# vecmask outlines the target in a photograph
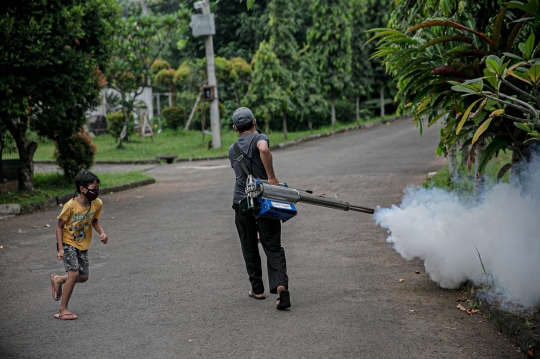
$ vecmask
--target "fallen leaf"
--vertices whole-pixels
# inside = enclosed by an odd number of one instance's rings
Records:
[[[20,228],[16,230],[12,230],[11,232],[22,233],[26,233],[26,231],[23,231],[22,228]]]
[[[474,309],[470,308],[466,310],[467,314],[469,314],[471,316],[475,314],[479,314],[481,312],[477,309]]]
[[[409,312],[414,312],[416,310],[409,310]]]
[[[530,344],[528,348],[527,355],[529,357],[533,357],[534,353],[533,348]]]
[[[4,248],[3,245],[0,245],[0,249],[3,249]]]
[[[122,199],[119,197],[118,197],[116,198],[116,202],[118,202]]]
[[[459,309],[462,311],[467,311],[467,310],[462,304],[458,304],[457,307]]]
[[[50,225],[49,224],[45,224],[45,227],[50,227]]]
[[[110,219],[114,220],[116,218],[114,217],[110,217]]]
[[[464,302],[465,300],[465,298],[463,297],[461,297],[457,299],[457,302]]]
[[[110,193],[109,191],[109,194],[113,194],[115,193],[111,191]]]
[[[404,279],[399,279],[400,284],[401,283],[404,282]]]

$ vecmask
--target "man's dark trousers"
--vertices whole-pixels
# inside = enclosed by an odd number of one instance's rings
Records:
[[[238,205],[234,205],[235,213],[235,222],[241,242],[242,250],[250,282],[252,286],[252,290],[254,294],[260,294],[264,293],[264,287],[262,277],[262,270],[260,254],[259,255],[257,232],[260,234],[260,241],[267,258],[267,266],[270,289],[270,293],[277,294],[277,286],[283,286],[288,290],[288,279],[286,265],[285,253],[284,249],[281,245],[281,223],[279,220],[261,217],[256,219],[252,216],[243,216],[238,214]]]

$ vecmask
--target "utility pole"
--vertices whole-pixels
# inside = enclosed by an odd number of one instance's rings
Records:
[[[202,8],[203,15],[196,15],[192,16],[192,27],[194,36],[201,35],[205,35],[206,62],[207,66],[207,78],[209,87],[212,87],[213,93],[210,102],[210,118],[212,137],[212,146],[214,149],[221,148],[220,125],[220,118],[218,102],[218,95],[214,58],[213,39],[212,35],[215,34],[215,28],[213,14],[210,13],[210,7],[209,0],[204,0],[194,3],[195,9]]]

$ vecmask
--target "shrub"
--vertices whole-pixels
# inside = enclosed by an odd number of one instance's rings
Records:
[[[116,138],[118,138],[125,124],[125,120],[123,112],[116,112],[114,113],[110,113],[106,115],[107,123],[107,131],[111,134]],[[133,116],[134,115],[130,114],[130,121],[128,124],[128,132],[126,137],[130,137],[134,131],[133,125],[131,121],[133,120]]]
[[[164,69],[168,69],[170,68],[170,64],[167,61],[159,59],[156,59],[151,66],[150,70],[154,75]]]
[[[82,170],[89,169],[95,164],[95,154],[97,150],[97,146],[93,144],[90,136],[82,131],[73,135],[69,138],[63,138],[55,142],[56,148],[54,152],[54,157],[59,167],[61,167],[67,180],[71,180]]]
[[[184,125],[186,120],[186,111],[184,107],[180,106],[173,106],[175,107],[170,107],[163,109],[162,114],[163,118],[169,127],[175,130],[175,131],[180,127]]]

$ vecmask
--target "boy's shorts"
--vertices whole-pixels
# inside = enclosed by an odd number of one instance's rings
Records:
[[[79,271],[79,275],[89,275],[89,270],[88,251],[86,250],[82,251],[72,246],[65,244],[63,244],[64,253],[63,260],[66,271],[70,270]]]

